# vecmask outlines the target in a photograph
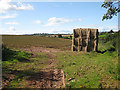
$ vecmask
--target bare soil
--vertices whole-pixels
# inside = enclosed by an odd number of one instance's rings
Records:
[[[33,47],[27,48],[22,48],[21,50],[28,52],[30,52],[34,54],[36,53],[43,52],[49,53],[50,52],[61,52],[61,50],[52,48],[48,48],[38,47],[31,46]]]
[[[27,87],[30,88],[34,87],[35,88],[61,88],[65,87],[64,78],[64,72],[62,70],[58,69],[52,69],[50,70],[46,70],[39,73],[36,73],[36,74],[29,77],[28,83]]]

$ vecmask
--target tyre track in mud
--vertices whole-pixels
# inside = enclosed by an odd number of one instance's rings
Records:
[[[29,77],[28,83],[29,83],[28,87],[31,88],[33,87],[38,88],[63,88],[65,87],[64,72],[64,71],[60,69],[56,69],[57,66],[55,66],[56,62],[56,56],[51,52],[61,52],[60,50],[48,48],[34,47],[30,47],[32,48],[26,48],[22,50],[25,51],[33,53],[34,58],[36,55],[36,53],[43,52],[47,54],[49,58],[50,59],[46,62],[50,64],[44,68],[43,68],[41,72],[31,76],[32,77]]]

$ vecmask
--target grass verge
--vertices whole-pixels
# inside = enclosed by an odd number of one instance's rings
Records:
[[[59,68],[63,69],[66,75],[66,87],[79,88],[84,88],[82,87],[89,88],[114,88],[118,87],[118,69],[117,64],[118,66],[118,62],[117,58],[119,58],[113,54],[109,52],[105,52],[104,54],[93,52],[88,53],[80,52],[82,53],[74,52],[59,52],[61,53],[56,53],[58,62],[58,68]]]

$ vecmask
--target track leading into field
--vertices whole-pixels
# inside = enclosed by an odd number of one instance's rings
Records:
[[[29,88],[33,88],[31,87],[40,88],[64,88],[65,86],[64,75],[64,71],[60,69],[54,69],[57,67],[55,66],[56,60],[56,56],[50,52],[62,52],[59,50],[50,48],[34,47],[29,47],[31,48],[26,48],[21,50],[33,53],[34,58],[36,55],[36,53],[43,52],[44,52],[48,55],[49,59],[48,61],[49,65],[44,68],[43,68],[42,72],[36,74],[31,76],[29,79],[28,83],[29,83],[28,89]]]

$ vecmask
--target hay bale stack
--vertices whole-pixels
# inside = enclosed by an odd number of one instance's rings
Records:
[[[98,45],[98,29],[83,28],[78,28],[80,29],[73,29],[73,33],[72,44],[72,51],[83,51],[88,52],[93,51],[97,51]]]

